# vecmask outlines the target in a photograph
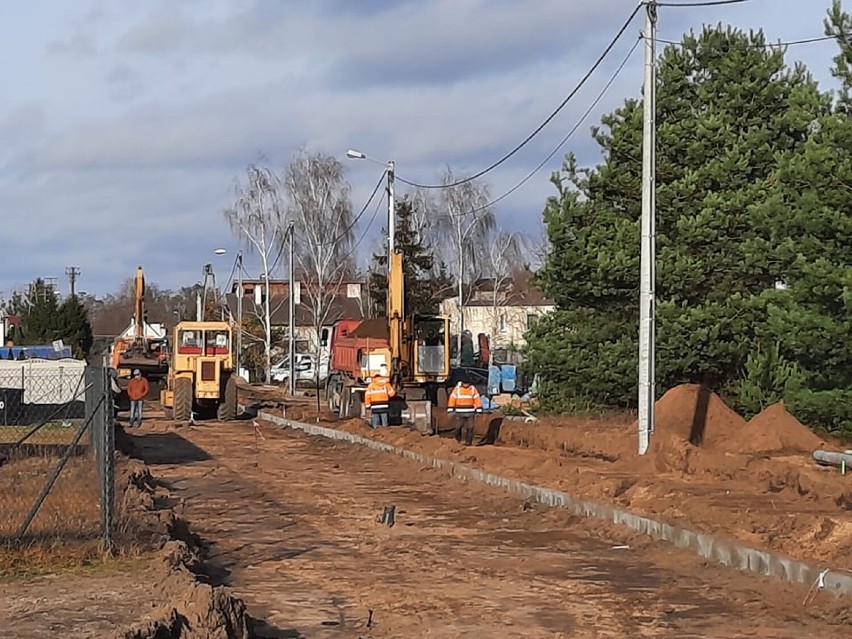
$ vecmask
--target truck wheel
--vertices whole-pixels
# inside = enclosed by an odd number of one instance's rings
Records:
[[[335,415],[339,413],[340,407],[340,394],[342,390],[342,383],[340,383],[336,376],[330,376],[327,381],[326,392],[327,404],[329,412]]]
[[[237,415],[237,387],[235,378],[231,376],[226,383],[223,400],[217,407],[217,417],[219,421],[228,421],[236,419]]]
[[[175,382],[173,416],[176,421],[189,421],[191,418],[193,403],[193,383],[191,379],[186,377],[180,377]]]
[[[339,418],[349,418],[351,399],[352,392],[350,388],[344,385],[341,390],[338,414]]]

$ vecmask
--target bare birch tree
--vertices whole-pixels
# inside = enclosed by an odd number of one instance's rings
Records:
[[[499,319],[501,312],[509,301],[513,293],[513,281],[514,275],[523,265],[523,250],[524,240],[519,234],[502,230],[495,230],[482,247],[482,255],[483,271],[490,281],[491,286],[490,297],[491,333],[488,365],[492,365],[495,340],[495,336],[499,330]]]
[[[318,376],[322,357],[321,335],[323,326],[339,318],[330,316],[334,300],[339,296],[342,282],[355,271],[355,261],[352,253],[355,223],[353,219],[349,184],[345,179],[343,165],[332,156],[301,150],[293,157],[283,176],[288,199],[287,218],[295,227],[295,259],[305,304],[308,308],[317,335],[316,352]]]
[[[262,325],[264,348],[265,374],[267,384],[271,380],[272,356],[272,317],[270,283],[284,239],[284,230],[283,221],[285,208],[280,179],[272,170],[251,164],[247,169],[247,185],[237,183],[235,187],[235,202],[233,206],[225,210],[224,214],[232,230],[245,245],[249,253],[255,254],[260,258],[264,291],[261,311],[257,313]],[[251,339],[252,335],[244,331],[242,324],[237,328]],[[238,295],[243,295],[243,291],[238,291]]]
[[[448,167],[442,177],[442,183],[447,186],[439,194],[437,204],[438,210],[435,220],[437,227],[441,234],[449,239],[447,261],[456,280],[457,288],[459,321],[458,342],[458,355],[461,359],[462,335],[464,329],[465,283],[472,284],[474,279],[470,276],[476,272],[481,260],[481,248],[495,227],[495,217],[489,205],[489,190],[486,185],[474,180],[458,184],[463,178]]]

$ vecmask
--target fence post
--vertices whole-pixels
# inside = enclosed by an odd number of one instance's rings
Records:
[[[101,434],[96,426],[95,410],[97,405],[98,387],[99,386],[95,369],[91,366],[87,366],[84,373],[85,377],[86,390],[85,395],[85,418],[89,426],[90,441],[93,449],[93,458],[98,476],[99,486],[102,480],[100,475],[102,450],[101,441]]]
[[[102,401],[100,405],[101,417],[100,421],[101,441],[101,451],[99,469],[99,473],[101,477],[101,493],[103,536],[104,549],[108,551],[112,546],[112,536],[114,512],[115,490],[115,446],[114,407],[111,386],[111,381],[108,368],[99,368],[100,378],[95,386],[101,389]]]

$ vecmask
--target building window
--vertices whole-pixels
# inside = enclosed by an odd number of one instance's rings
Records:
[[[499,330],[502,334],[506,332],[507,325],[506,314],[502,312],[499,318]]]
[[[538,316],[535,314],[527,314],[526,321],[526,328],[529,329],[533,327],[536,321]]]

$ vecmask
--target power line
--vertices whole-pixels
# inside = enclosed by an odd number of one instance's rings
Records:
[[[641,4],[636,6],[613,39],[591,67],[572,90],[549,116],[531,133],[520,143],[498,160],[475,174],[449,184],[437,184],[431,185],[421,184],[396,176],[397,180],[415,188],[432,189],[441,189],[455,187],[474,180],[488,173],[508,160],[525,146],[553,120],[579,91],[597,69],[628,28],[642,6]]]
[[[754,48],[765,48],[782,47],[820,42],[832,40],[843,39],[833,35],[828,36],[822,36],[785,41],[769,42],[762,44],[748,44],[747,46]],[[666,39],[656,38],[654,42],[670,45],[679,46],[683,46],[682,42]]]
[[[575,125],[567,133],[558,144],[538,165],[519,182],[510,189],[490,202],[481,206],[462,213],[460,216],[471,215],[486,209],[500,202],[523,186],[528,181],[548,162],[552,159],[580,127],[602,99],[611,86],[622,71],[642,40],[638,38],[616,70]]]
[[[364,239],[371,228],[379,212],[381,204],[381,199],[377,203],[372,215],[364,231],[359,238],[353,245],[350,251],[354,252],[358,247]]]
[[[385,178],[387,171],[386,169],[381,175],[367,201],[360,211],[353,220],[340,235],[329,241],[318,244],[318,246],[333,246],[347,237],[352,230],[357,224],[368,208]],[[273,272],[277,266],[279,261],[283,255],[285,244],[282,242],[277,255],[269,272]]]
[[[323,243],[324,246],[335,245],[340,241],[346,238],[367,210],[385,178],[387,171],[386,169],[380,177],[369,198],[361,210],[354,219],[340,235],[330,242]]]
[[[655,2],[656,6],[661,7],[698,7],[717,6],[739,4],[748,2],[751,0],[706,0],[704,1],[680,3],[662,2]]]

